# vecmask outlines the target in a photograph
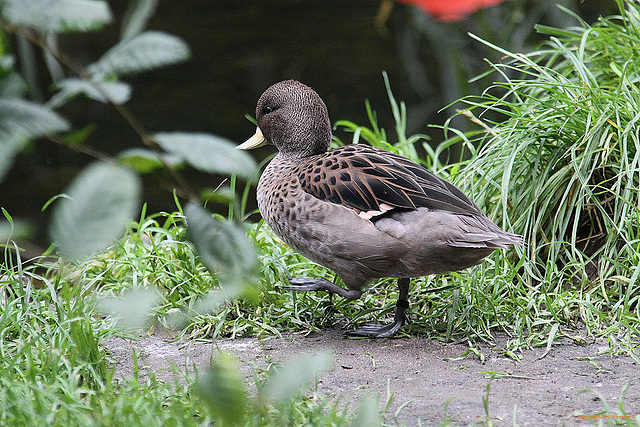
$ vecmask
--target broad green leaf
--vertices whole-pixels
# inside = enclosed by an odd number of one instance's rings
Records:
[[[222,354],[212,363],[208,372],[197,381],[196,388],[200,396],[209,407],[214,417],[219,418],[222,426],[228,426],[243,425],[248,407],[248,397],[244,382],[244,379],[239,370],[237,362],[231,355],[226,354]]]
[[[182,159],[176,156],[169,154],[161,154],[151,150],[139,148],[135,148],[133,149],[125,150],[118,155],[117,160],[121,163],[134,169],[139,173],[145,174],[164,167],[165,163],[168,167],[173,167],[182,162]]]
[[[158,0],[132,0],[123,17],[121,29],[121,40],[128,40],[132,38],[143,31],[150,19],[156,11]]]
[[[58,108],[66,103],[78,94],[84,94],[91,99],[105,103],[109,101],[116,105],[120,105],[129,101],[131,94],[131,87],[127,83],[116,81],[89,81],[77,78],[69,78],[56,83],[60,91],[53,96],[49,102],[49,105],[54,108]]]
[[[96,30],[111,22],[112,16],[107,2],[96,0],[5,0],[2,12],[4,17],[11,22],[18,25],[33,27],[46,32],[83,31],[81,32]]]
[[[121,75],[138,73],[185,61],[190,57],[189,47],[183,40],[175,36],[161,32],[153,31],[147,31],[127,40],[121,42],[110,49],[96,62],[88,67],[89,72],[95,76],[108,75]]]
[[[67,256],[78,259],[92,255],[114,243],[123,234],[126,224],[139,210],[142,187],[139,177],[127,168],[104,163],[95,163],[86,168],[81,174],[77,176],[66,190],[69,197],[55,201],[50,230],[51,237],[61,253]]]
[[[239,287],[242,292],[247,286],[255,284],[257,274],[258,261],[254,247],[247,237],[245,232],[234,223],[214,217],[204,209],[193,203],[188,203],[184,210],[187,222],[189,239],[194,243],[203,264],[211,271],[217,275],[223,287]]]
[[[10,71],[0,79],[0,99],[15,98],[21,98],[26,94],[28,90],[28,86],[24,80],[19,74],[15,72]]]
[[[12,166],[15,158],[26,145],[29,139],[22,137],[12,137],[5,134],[0,142],[0,182],[2,181]],[[4,133],[0,131],[0,136]]]
[[[63,66],[53,52],[57,50],[59,45],[60,36],[58,33],[48,32],[45,37],[44,43],[52,48],[52,50],[46,49],[43,51],[45,63],[51,79],[55,82],[65,79],[65,74]]]
[[[12,166],[15,157],[26,145],[31,139],[68,130],[70,126],[66,120],[53,111],[41,105],[16,98],[0,99],[0,182]]]
[[[0,42],[0,99],[18,99],[24,97],[28,90],[28,85],[20,75],[20,74],[15,71],[15,57],[6,51],[7,46],[4,46],[5,42]]]
[[[225,138],[209,134],[178,132],[174,133],[158,133],[154,135],[154,140],[166,151],[182,157],[188,163],[195,168],[209,173],[226,174],[236,174],[245,179],[250,180],[256,178],[257,170],[255,162],[250,155],[243,151],[235,149],[236,144]]]
[[[260,400],[265,401],[270,401],[274,403],[282,403],[287,401],[299,394],[311,382],[315,380],[320,373],[329,369],[333,362],[333,356],[327,352],[321,352],[310,355],[304,356],[275,369],[270,376],[260,394]]]
[[[68,130],[70,127],[68,121],[52,110],[44,106],[16,98],[11,98],[7,99],[0,99],[0,142],[13,136],[19,136],[27,138],[35,138]]]
[[[140,288],[138,289],[132,289],[126,292],[122,296],[116,297],[104,297],[98,301],[98,310],[116,319],[125,328],[137,330],[143,329],[147,324],[149,317],[153,314],[152,309],[157,306],[161,299],[157,291],[149,289]]]
[[[350,425],[354,427],[369,426],[381,426],[382,424],[378,407],[378,403],[377,399],[368,394],[363,397],[360,401],[355,416]]]

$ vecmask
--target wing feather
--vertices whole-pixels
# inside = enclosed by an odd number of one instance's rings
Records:
[[[448,211],[465,215],[474,215],[480,212],[479,208],[455,186],[438,177],[423,167],[401,156],[362,144],[354,144],[329,151],[300,169],[299,180],[304,191],[322,200],[344,205],[360,212],[372,211],[373,216],[382,214],[392,208],[407,209],[411,210],[420,207]]]

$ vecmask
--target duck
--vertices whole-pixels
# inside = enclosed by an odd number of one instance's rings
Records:
[[[462,270],[478,264],[487,256],[496,250],[524,244],[521,236],[504,231],[483,214],[479,207],[458,188],[420,165],[402,156],[362,143],[356,143],[331,149],[332,129],[327,108],[320,96],[310,87],[296,80],[286,80],[272,85],[259,97],[256,109],[257,128],[255,134],[236,148],[246,150],[269,144],[276,146],[277,153],[264,170],[258,182],[256,195],[259,212],[276,235],[292,248],[309,259],[334,271],[343,280],[344,288],[324,278],[290,278],[284,289],[294,291],[324,291],[352,300],[360,298],[365,287],[375,279],[396,278],[399,291],[393,321],[389,324],[369,324],[345,334],[355,337],[381,338],[393,336],[408,322],[409,288],[411,278]]]

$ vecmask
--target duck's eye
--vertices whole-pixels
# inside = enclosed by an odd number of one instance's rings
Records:
[[[266,114],[264,115],[271,113],[273,110],[274,109],[270,106],[268,105],[263,108],[263,114]]]

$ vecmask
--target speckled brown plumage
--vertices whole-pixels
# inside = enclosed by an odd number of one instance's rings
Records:
[[[331,135],[330,123],[325,105],[315,91],[296,81],[290,80],[270,86],[260,98],[256,110],[258,130],[254,137],[239,147],[244,149],[267,143],[273,143],[279,151],[260,177],[257,191],[258,207],[265,221],[287,244],[309,258],[335,271],[344,280],[346,290],[324,279],[291,279],[287,290],[325,290],[352,299],[359,298],[363,287],[374,278],[397,277],[400,291],[394,322],[386,326],[366,326],[350,334],[376,337],[393,335],[405,322],[409,278],[464,269],[476,264],[494,250],[522,243],[520,236],[504,232],[486,217],[474,203],[453,185],[439,178],[423,167],[403,157],[362,144],[351,145],[328,151]]]

